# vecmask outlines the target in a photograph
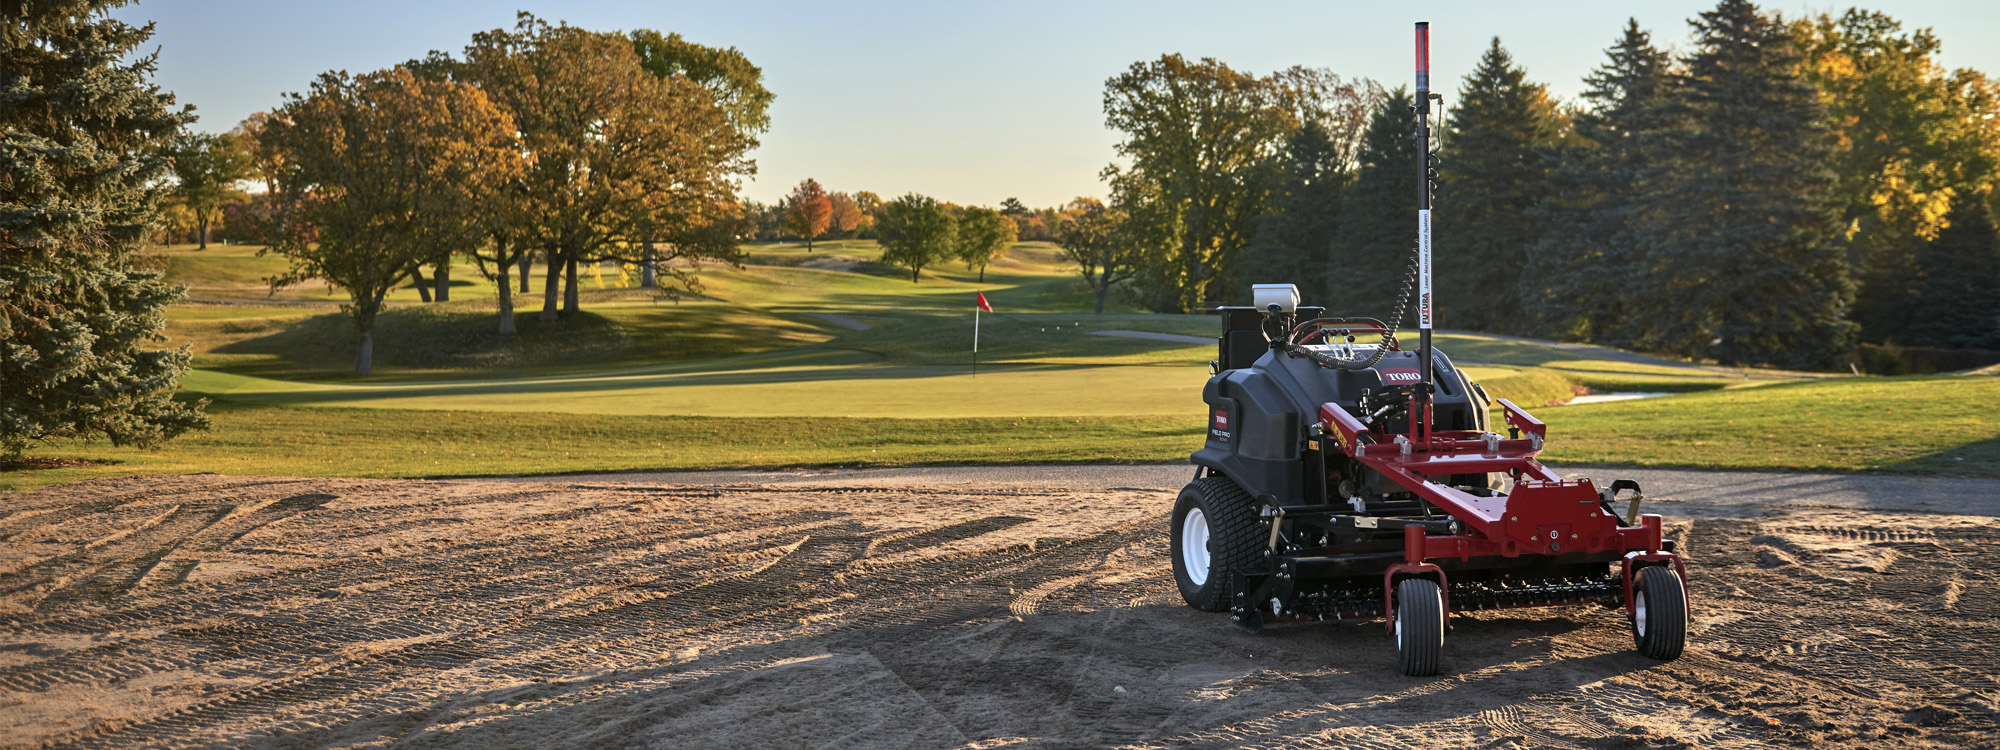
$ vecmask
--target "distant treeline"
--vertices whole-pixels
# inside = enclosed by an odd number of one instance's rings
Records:
[[[1861,10],[1792,20],[1763,12],[1746,0],[1727,0],[1692,20],[1693,45],[1683,57],[1665,54],[1635,22],[1627,23],[1576,103],[1557,101],[1515,64],[1497,37],[1447,105],[1433,144],[1438,319],[1443,327],[1557,337],[1736,363],[1844,369],[1861,342],[2000,350],[2000,243],[1991,217],[2000,145],[2000,85],[1977,70],[1946,71],[1936,60],[1940,42],[1927,30],[1908,32],[1884,14]],[[1113,232],[1132,277],[1125,290],[1163,312],[1243,300],[1251,283],[1296,282],[1310,299],[1344,313],[1386,317],[1402,289],[1414,240],[1420,154],[1410,93],[1300,67],[1259,78],[1212,60],[1191,62],[1170,54],[1107,81],[1106,122],[1126,135],[1119,149],[1130,165],[1107,167]]]

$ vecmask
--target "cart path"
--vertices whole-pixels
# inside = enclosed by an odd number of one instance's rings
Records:
[[[1476,613],[1455,618],[1440,678],[1396,674],[1392,643],[1377,621],[1273,628],[1255,637],[1179,604],[1168,564],[1167,512],[1186,467],[1049,467],[1033,482],[937,469],[774,476],[743,484],[370,480],[198,476],[108,478],[13,495],[0,523],[0,747],[794,747],[1031,748],[1330,747],[1988,747],[2000,727],[2000,525],[1988,516],[1757,505],[1753,500],[1812,488],[1772,479],[1701,480],[1732,503],[1660,502],[1687,553],[1696,612],[1686,655],[1668,664],[1637,657],[1621,614],[1597,607]],[[1916,494],[1962,490],[1962,483],[1907,487]]]
[[[1583,466],[1555,466],[1567,478],[1590,477],[1602,483],[1625,477],[1640,482],[1648,500],[1668,514],[1680,507],[1701,507],[1708,513],[1730,511],[1749,513],[1761,508],[1831,508],[2000,517],[2000,479],[1960,478],[1883,475],[1644,469]],[[1006,486],[1052,488],[1177,490],[1194,477],[1192,465],[1179,463],[1119,465],[928,466],[906,468],[643,472],[504,478],[498,481],[563,482],[590,485],[719,485],[725,484],[875,486]]]

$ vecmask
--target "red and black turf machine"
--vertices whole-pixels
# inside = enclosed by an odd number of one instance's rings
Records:
[[[1437,674],[1452,613],[1501,608],[1597,604],[1626,610],[1642,655],[1669,660],[1681,654],[1691,613],[1682,562],[1657,515],[1639,515],[1640,487],[1622,478],[1601,489],[1589,479],[1566,480],[1536,461],[1548,437],[1544,424],[1503,398],[1504,437],[1489,424],[1492,399],[1431,344],[1434,310],[1431,285],[1431,102],[1427,23],[1416,24],[1416,114],[1423,160],[1413,267],[1389,323],[1369,318],[1326,316],[1323,308],[1301,306],[1293,285],[1257,285],[1251,307],[1221,307],[1224,331],[1204,396],[1211,417],[1205,445],[1191,456],[1197,475],[1180,493],[1172,515],[1172,559],[1177,583],[1188,605],[1207,611],[1231,611],[1235,624],[1254,632],[1271,623],[1383,617],[1396,641],[1399,669],[1409,675]],[[1415,285],[1421,338],[1415,352],[1402,349],[1395,329]]]

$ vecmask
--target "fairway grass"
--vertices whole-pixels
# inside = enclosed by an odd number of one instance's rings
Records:
[[[1865,471],[2000,477],[2000,415],[1988,406],[2000,398],[2000,377],[1935,376],[1794,382],[1684,394],[1671,397],[1555,407],[1536,412],[1550,427],[1548,461],[1659,467]]]
[[[178,304],[168,311],[170,345],[190,347],[198,368],[181,382],[187,397],[211,397],[215,428],[149,451],[92,443],[54,442],[31,455],[119,463],[0,475],[0,487],[19,489],[109,474],[200,472],[314,476],[437,477],[707,468],[1184,461],[1203,439],[1201,394],[1214,345],[1102,336],[1099,331],[1140,331],[1212,338],[1219,325],[1214,316],[1148,314],[1117,301],[1108,314],[1089,314],[1089,292],[1051,245],[1022,243],[989,269],[984,280],[957,262],[926,269],[919,284],[881,262],[874,241],[745,245],[747,265],[704,267],[700,294],[675,302],[640,289],[631,270],[602,265],[582,274],[584,316],[541,325],[539,293],[517,297],[522,332],[508,339],[493,333],[493,286],[469,267],[456,267],[451,304],[414,307],[415,289],[398,289],[377,341],[377,374],[350,375],[354,333],[330,303],[345,297],[319,284],[271,292],[261,282],[285,263],[245,245],[152,250],[194,298],[239,299],[239,304]],[[2000,423],[1985,406],[2000,397],[2000,378],[1864,378],[1687,365],[1608,350],[1448,332],[1435,343],[1492,394],[1529,408],[1550,424],[1548,461],[1674,468],[1766,469],[2000,476]],[[1643,400],[1559,406],[1584,391],[1676,394]],[[972,369],[973,295],[984,292],[997,311],[979,316],[979,368]],[[848,316],[873,327],[853,332],[821,316]]]
[[[114,465],[0,474],[0,488],[24,489],[97,476],[208,471],[244,475],[403,477],[533,475],[634,470],[940,464],[1124,463],[1180,462],[1201,445],[1204,423],[1198,396],[1172,401],[1172,411],[1149,415],[1093,413],[1063,416],[898,418],[787,416],[751,417],[627,416],[506,411],[416,411],[247,404],[222,394],[210,408],[216,429],[183,437],[151,451],[92,444],[56,443],[35,452],[37,456],[120,461]],[[2000,399],[2000,378],[1943,376],[1785,383],[1619,402],[1530,409],[1549,424],[1548,462],[1730,470],[1868,471],[1901,474],[2000,477],[2000,416],[1969,406]]]
[[[21,490],[101,476],[211,472],[235,475],[357,477],[460,477],[742,467],[887,466],[951,463],[984,464],[1157,462],[1182,458],[1200,442],[1204,424],[1199,408],[1179,417],[883,419],[788,417],[748,418],[650,417],[476,411],[424,412],[258,406],[219,401],[209,407],[215,428],[183,437],[153,451],[97,445],[54,445],[36,455],[119,461],[112,465],[0,474],[0,489]]]
[[[270,379],[211,371],[196,371],[182,381],[183,387],[248,404],[469,411],[552,412],[579,414],[742,417],[892,417],[914,418],[1172,415],[1198,411],[1207,372],[1201,367],[1004,365],[983,367],[976,375],[969,366],[855,364],[870,354],[829,349],[812,356],[797,355],[789,363],[757,368],[654,368],[580,376],[500,380],[460,380],[414,383],[314,383]]]

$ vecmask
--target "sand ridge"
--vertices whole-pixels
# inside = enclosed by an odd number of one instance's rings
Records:
[[[1684,658],[1661,664],[1636,655],[1621,612],[1596,608],[1516,610],[1462,616],[1447,641],[1444,677],[1401,677],[1379,621],[1275,628],[1254,637],[1180,605],[1166,561],[1170,491],[1049,487],[766,484],[654,486],[526,482],[255,478],[211,476],[109,478],[11,496],[0,514],[0,747],[715,747],[1991,747],[2000,735],[2000,599],[1994,584],[2000,528],[1991,517],[1833,509],[1669,507],[1671,531],[1687,548],[1697,615]]]

